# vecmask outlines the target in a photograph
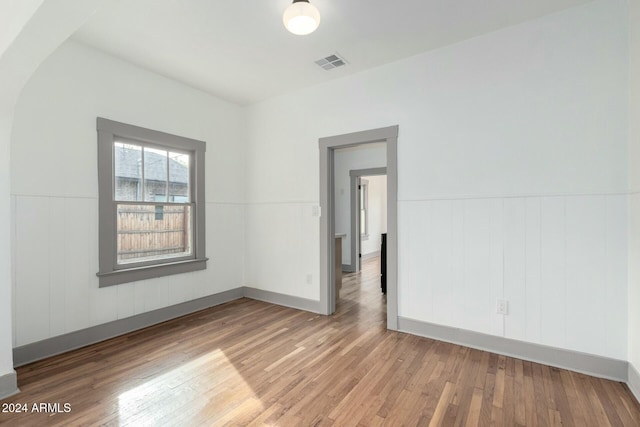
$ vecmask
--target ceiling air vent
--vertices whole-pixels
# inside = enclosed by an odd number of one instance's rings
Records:
[[[340,57],[336,54],[334,54],[316,61],[315,62],[317,65],[326,70],[330,70],[347,64],[346,60]]]

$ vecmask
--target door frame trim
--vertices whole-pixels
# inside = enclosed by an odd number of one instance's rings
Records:
[[[335,271],[334,258],[335,218],[334,158],[336,149],[382,142],[386,142],[387,184],[387,329],[398,330],[398,305],[397,294],[398,262],[397,189],[398,179],[397,156],[397,145],[399,125],[387,127],[321,138],[319,139],[320,205],[320,307],[323,314],[329,315],[335,312],[335,294],[334,286],[329,286],[335,279]]]

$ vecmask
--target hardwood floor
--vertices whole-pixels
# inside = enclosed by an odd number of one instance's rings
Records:
[[[385,330],[384,298],[379,292],[378,259],[365,262],[363,273],[346,275],[337,314],[327,317],[246,299],[236,301],[17,369],[21,393],[0,403],[25,404],[30,412],[34,403],[60,403],[60,413],[1,413],[0,424],[13,426],[82,425],[180,426],[239,425],[319,426],[434,425],[507,425],[640,426],[640,406],[623,384],[477,350]],[[70,404],[70,412],[64,413],[64,403]]]

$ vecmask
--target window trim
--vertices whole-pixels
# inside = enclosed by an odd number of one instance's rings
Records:
[[[206,143],[201,141],[97,117],[98,148],[99,226],[99,287],[104,287],[164,276],[206,269],[205,214],[205,159]],[[193,256],[188,259],[180,258],[169,258],[167,262],[148,265],[136,264],[129,266],[118,265],[116,253],[117,241],[116,211],[118,202],[114,198],[114,154],[113,145],[116,139],[122,139],[149,145],[188,152],[193,157],[193,164],[190,170],[193,224],[194,229],[192,246]]]
[[[364,211],[364,225],[365,233],[362,233],[363,225],[361,220],[360,223],[360,236],[361,240],[369,240],[369,220],[368,197],[369,181],[360,177],[359,178],[358,189],[362,196],[362,198],[359,202],[359,210],[358,215],[362,211]],[[361,200],[364,202],[362,205]]]

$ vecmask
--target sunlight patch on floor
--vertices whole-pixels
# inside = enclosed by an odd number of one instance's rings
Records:
[[[263,411],[263,405],[252,389],[222,351],[218,349],[180,365],[174,369],[152,378],[118,396],[119,425],[174,425],[181,422],[194,421],[217,420],[237,412],[237,402],[244,402],[244,406],[249,405],[253,411]]]

